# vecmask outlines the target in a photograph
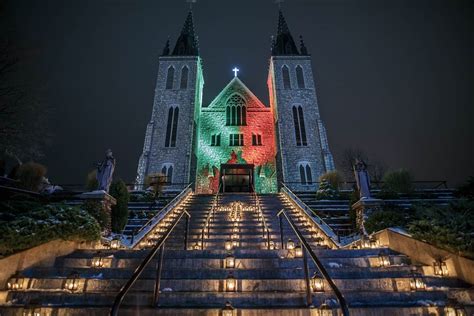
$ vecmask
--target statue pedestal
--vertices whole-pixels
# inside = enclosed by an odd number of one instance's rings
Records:
[[[100,204],[102,211],[108,214],[109,221],[105,227],[105,235],[109,234],[111,231],[111,210],[112,206],[116,205],[116,199],[105,191],[103,190],[95,190],[97,191],[87,192],[83,193],[77,196],[79,199],[84,200],[84,203],[89,202],[96,202]]]
[[[357,227],[363,235],[367,235],[364,224],[366,220],[373,212],[381,210],[384,203],[384,201],[380,199],[367,198],[363,198],[358,201],[351,206],[356,211],[356,223]]]

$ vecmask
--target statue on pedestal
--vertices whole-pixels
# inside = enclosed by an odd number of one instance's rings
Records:
[[[108,193],[112,179],[115,166],[115,159],[110,148],[106,152],[105,160],[97,164],[97,172],[98,190],[102,190]]]
[[[371,198],[370,191],[370,178],[367,171],[367,165],[362,160],[358,159],[356,159],[356,161],[353,167],[355,177],[359,193],[360,199],[369,199]]]

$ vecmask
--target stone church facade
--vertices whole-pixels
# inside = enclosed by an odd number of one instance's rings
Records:
[[[265,106],[236,75],[209,105],[203,106],[202,101],[204,82],[198,42],[195,34],[192,11],[188,14],[184,26],[172,52],[168,41],[159,60],[158,73],[151,119],[147,126],[143,151],[138,163],[136,189],[142,188],[147,175],[162,174],[169,184],[180,186],[193,182],[196,193],[251,191],[262,193],[275,193],[282,182],[296,190],[314,190],[319,176],[326,172],[334,169],[334,162],[329,148],[325,129],[320,115],[310,57],[302,40],[298,49],[280,10],[277,34],[274,38],[267,82],[271,104]]]

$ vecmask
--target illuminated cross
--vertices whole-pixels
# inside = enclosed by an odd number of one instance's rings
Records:
[[[231,70],[234,72],[234,76],[237,77],[237,75],[240,70],[236,67],[233,67],[235,68]]]

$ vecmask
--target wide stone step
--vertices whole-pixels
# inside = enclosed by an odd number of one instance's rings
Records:
[[[302,307],[306,306],[305,292],[294,291],[290,292],[279,291],[275,292],[182,292],[166,291],[163,288],[158,305],[166,307],[195,307],[208,308],[213,307],[222,308],[227,301],[231,301],[233,306],[237,308],[268,307],[276,308],[281,307]],[[372,307],[395,306],[399,307],[420,306],[426,306],[427,302],[443,305],[447,298],[446,291],[399,292],[377,291],[352,291],[343,293],[350,307]],[[62,291],[51,292],[39,291],[30,291],[26,292],[10,292],[7,300],[20,304],[27,304],[31,301],[42,302],[51,306],[78,306],[82,305],[89,306],[110,306],[115,297],[116,293],[99,292],[69,293]],[[152,300],[153,291],[132,291],[124,299],[124,306],[130,306],[149,305]],[[318,306],[328,299],[336,299],[331,292],[313,293],[313,304]]]

